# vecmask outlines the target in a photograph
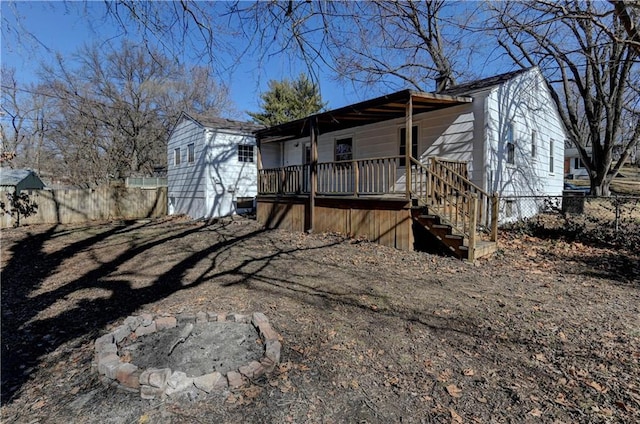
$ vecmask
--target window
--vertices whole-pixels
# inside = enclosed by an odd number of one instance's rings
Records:
[[[193,143],[187,146],[188,152],[188,163],[192,163],[195,162],[195,147]]]
[[[505,203],[505,216],[508,217],[512,217],[513,215],[513,207],[514,201],[512,200],[506,200]]]
[[[549,142],[549,172],[552,173],[554,172],[554,140],[551,139]]]
[[[514,143],[509,142],[511,143],[507,143],[507,163],[510,164],[515,164],[515,147]]]
[[[181,162],[181,155],[180,148],[175,148],[174,151],[174,163],[175,165],[179,165]]]
[[[580,169],[585,168],[584,164],[580,158],[574,158],[574,169]]]
[[[238,145],[238,161],[241,162],[254,162],[254,146],[250,145]]]
[[[514,124],[510,123],[506,125],[505,134],[506,158],[507,164],[515,164],[515,151],[514,132],[513,125]]]
[[[534,159],[536,157],[537,151],[537,134],[535,130],[533,130],[531,136],[531,155]]]
[[[406,164],[406,128],[401,128],[400,131],[399,156],[401,156],[399,162],[399,166],[405,166]],[[411,155],[414,159],[418,157],[418,127],[413,125],[412,130],[412,138]]]
[[[347,138],[337,139],[335,142],[335,161],[344,161],[353,159],[353,146],[352,137]]]

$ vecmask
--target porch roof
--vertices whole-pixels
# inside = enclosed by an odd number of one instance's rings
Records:
[[[404,117],[408,101],[412,98],[413,114],[417,114],[461,104],[470,103],[474,100],[470,97],[464,97],[421,92],[407,89],[379,97],[329,111],[323,112],[300,119],[256,131],[256,137],[264,142],[282,141],[310,136],[310,119],[317,119],[319,133],[325,133],[397,118]]]

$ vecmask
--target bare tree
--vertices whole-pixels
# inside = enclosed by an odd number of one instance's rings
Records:
[[[474,15],[458,13],[461,6],[466,12],[473,8],[466,3],[440,0],[391,2],[379,0],[364,2],[342,1],[325,2],[321,1],[272,1],[236,2],[224,4],[217,2],[146,2],[122,1],[106,3],[108,14],[126,29],[133,23],[147,45],[159,44],[167,51],[175,52],[184,51],[184,45],[192,46],[200,57],[209,57],[208,63],[227,70],[247,56],[259,61],[274,55],[288,55],[304,61],[313,82],[317,82],[319,69],[327,67],[346,82],[369,85],[374,83],[403,88],[410,86],[421,90],[432,89],[434,80],[440,81],[441,87],[454,81],[458,68],[466,70],[468,62],[461,45],[464,26]],[[245,50],[237,51],[237,40],[241,35],[247,42]],[[234,59],[224,63],[220,62],[220,51],[231,54]]]
[[[566,0],[559,2],[538,1],[503,3],[490,3],[498,42],[517,65],[524,67],[538,65],[545,73],[550,83],[550,90],[571,141],[577,148],[590,177],[592,194],[608,196],[610,183],[627,159],[640,137],[640,110],[638,102],[639,67],[638,53],[634,46],[633,34],[626,31],[623,23],[617,19],[613,4]],[[614,149],[618,151],[618,158],[614,160]]]
[[[9,165],[15,167],[26,167],[39,171],[47,166],[52,154],[45,135],[49,123],[50,99],[40,93],[34,87],[21,87],[15,77],[14,69],[3,68],[1,88],[2,95],[0,129],[3,157],[10,157]]]
[[[59,55],[55,65],[44,67],[39,91],[55,101],[55,115],[46,134],[55,144],[71,180],[80,186],[94,186],[111,179],[119,179],[132,175],[149,175],[154,168],[166,165],[166,142],[169,131],[182,110],[217,115],[230,109],[227,91],[213,80],[208,72],[202,68],[185,69],[157,51],[151,51],[124,41],[117,49],[107,49],[93,45],[81,49],[69,63]]]
[[[466,61],[462,60],[462,20],[467,18],[455,13],[458,3],[440,0],[424,2],[411,1],[393,2],[374,0],[366,2],[337,1],[331,2],[271,2],[237,3],[231,12],[238,16],[244,27],[258,28],[251,36],[260,51],[272,54],[289,53],[303,59],[312,73],[322,66],[331,68],[338,77],[348,82],[367,85],[381,84],[393,87],[412,88],[432,91],[434,79],[441,89],[455,81],[457,67],[466,68]]]

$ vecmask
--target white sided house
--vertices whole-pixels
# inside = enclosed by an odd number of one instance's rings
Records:
[[[472,260],[494,250],[498,223],[536,213],[537,203],[531,199],[508,199],[512,196],[558,195],[562,194],[565,132],[545,81],[538,68],[531,68],[452,87],[438,93],[427,93],[405,90],[255,132],[260,154],[257,208],[258,220],[266,226],[299,230],[334,231],[367,238],[389,246],[410,250],[427,240],[442,244],[458,256]]]
[[[253,132],[261,127],[251,123],[235,121],[222,118],[195,117],[182,113],[170,135],[168,142],[168,165],[167,169],[168,189],[168,214],[185,214],[195,219],[204,218],[208,219],[252,211],[257,192],[256,187],[257,178],[255,140]]]

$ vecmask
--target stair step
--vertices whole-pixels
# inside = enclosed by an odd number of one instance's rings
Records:
[[[452,227],[451,225],[443,224],[434,224],[433,223],[432,228],[437,229],[452,229]]]
[[[464,237],[460,235],[454,234],[447,234],[449,235],[445,235],[446,240],[447,239],[454,240],[464,240]]]

